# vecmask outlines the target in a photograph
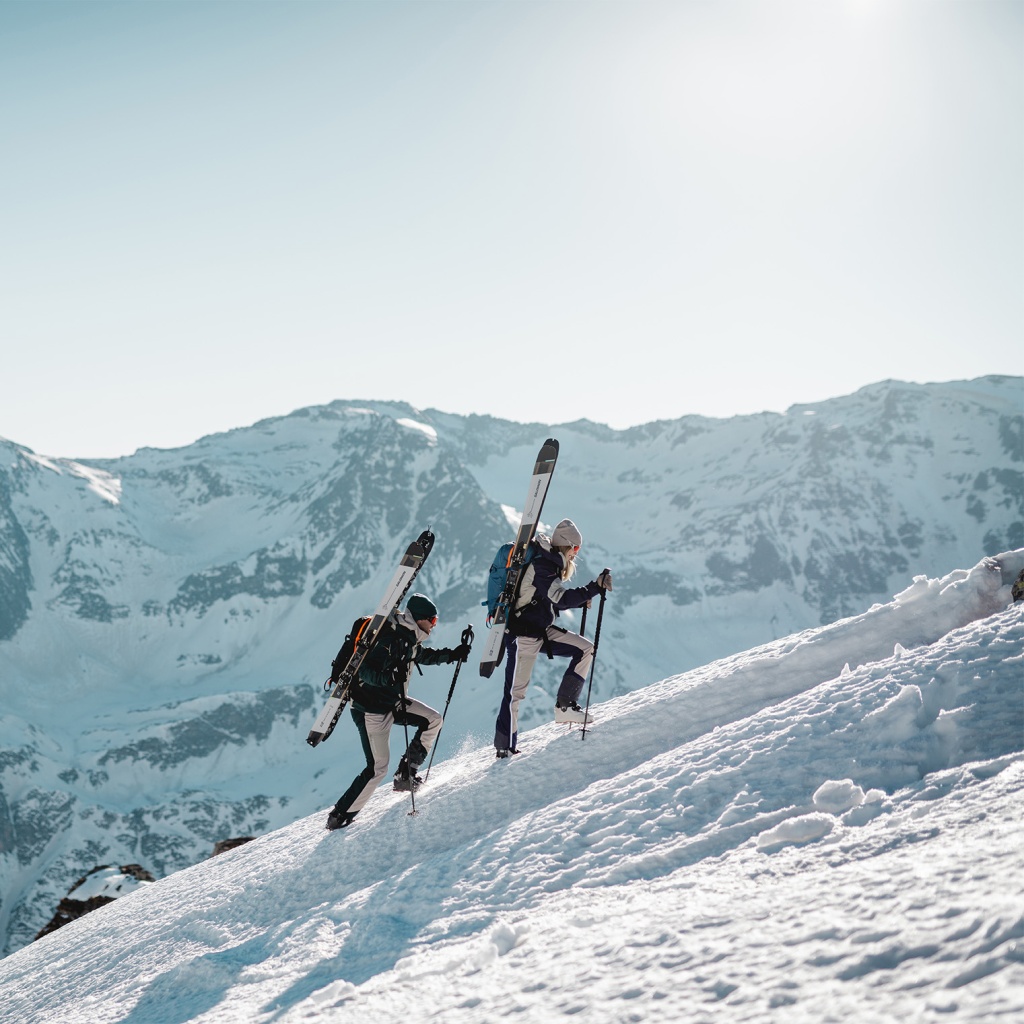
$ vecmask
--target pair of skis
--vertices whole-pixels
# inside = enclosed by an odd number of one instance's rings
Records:
[[[407,549],[382,599],[369,623],[360,635],[352,655],[341,671],[324,706],[307,737],[307,743],[313,748],[329,737],[349,701],[352,682],[376,641],[385,622],[407,593],[429,554],[434,542],[434,535],[427,529]],[[514,602],[527,550],[535,534],[560,448],[556,439],[548,438],[540,448],[530,482],[521,522],[509,557],[506,583],[498,602],[480,666],[480,674],[488,678],[500,662],[504,652],[505,625]]]
[[[434,542],[434,535],[426,529],[407,549],[400,562],[383,597],[370,621],[360,635],[349,661],[341,670],[337,680],[323,708],[307,738],[307,742],[312,748],[327,739],[335,727],[350,697],[351,685],[364,661],[376,641],[385,622],[407,593],[430,552]]]
[[[553,474],[559,451],[559,445],[556,439],[549,437],[540,448],[528,489],[522,517],[515,541],[508,557],[506,581],[495,611],[480,665],[480,676],[489,677],[501,661],[504,653],[505,624],[514,604],[527,550],[536,532],[547,491]]]

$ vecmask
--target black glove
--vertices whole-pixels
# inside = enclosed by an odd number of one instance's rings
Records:
[[[612,591],[612,571],[608,568],[604,568],[595,581],[601,590]]]
[[[463,661],[462,662],[468,661],[471,651],[470,645],[464,643],[451,650],[451,662]]]

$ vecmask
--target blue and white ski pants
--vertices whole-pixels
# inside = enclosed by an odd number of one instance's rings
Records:
[[[390,761],[389,734],[393,724],[407,725],[416,729],[405,755],[410,765],[415,768],[422,764],[439,733],[442,723],[442,715],[431,707],[413,698],[408,698],[406,709],[380,714],[362,711],[352,706],[352,717],[357,727],[366,761],[366,766],[338,801],[335,808],[341,813],[358,814],[387,773]]]
[[[556,702],[564,706],[577,701],[581,693],[593,659],[593,643],[584,637],[557,626],[548,626],[545,638],[506,636],[506,663],[504,691],[496,721],[494,743],[496,749],[516,749],[518,730],[518,707],[526,692],[537,657],[545,647],[554,657],[566,657],[570,659],[557,693]]]

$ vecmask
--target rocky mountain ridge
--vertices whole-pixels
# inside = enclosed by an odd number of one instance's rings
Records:
[[[438,539],[420,583],[442,612],[436,643],[453,644],[467,621],[482,633],[484,580],[491,555],[508,537],[536,449],[546,436],[558,436],[562,451],[543,519],[574,518],[584,533],[582,572],[588,580],[605,564],[616,572],[594,682],[597,701],[726,655],[861,611],[909,585],[912,579],[1024,545],[1024,385],[1019,377],[930,385],[883,382],[849,396],[777,413],[720,420],[689,417],[618,431],[592,423],[517,424],[390,403],[341,401],[253,424],[173,451],[144,449],[124,459],[84,462],[41,455],[0,440],[0,917],[7,953],[35,935],[73,879],[99,863],[139,863],[158,876],[196,862],[221,838],[276,828],[333,801],[358,766],[359,753],[343,723],[323,750],[310,751],[302,741],[322,697],[320,685],[351,619],[374,605],[399,551],[427,524]],[[464,670],[437,755],[490,740],[498,686]],[[523,710],[524,727],[548,717],[557,676],[542,665]],[[447,686],[436,668],[416,683],[418,695],[440,704]]]

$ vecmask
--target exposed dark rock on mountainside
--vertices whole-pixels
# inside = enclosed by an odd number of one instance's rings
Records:
[[[323,751],[310,752],[303,740],[322,698],[321,683],[352,619],[372,608],[400,550],[427,525],[438,539],[419,582],[441,610],[436,643],[452,644],[468,621],[482,634],[484,581],[493,551],[511,536],[508,515],[521,505],[535,448],[547,436],[558,436],[562,450],[543,519],[574,518],[584,533],[581,576],[611,565],[617,585],[608,603],[594,693],[595,702],[736,651],[864,610],[925,576],[1024,545],[1024,384],[1019,377],[919,386],[887,381],[842,398],[771,414],[716,420],[690,416],[619,431],[585,421],[566,425],[514,424],[483,416],[462,417],[393,403],[337,402],[199,440],[191,446],[87,464],[42,455],[0,440],[0,940],[7,953],[36,934],[68,886],[89,864],[143,862],[159,877],[198,861],[223,835],[258,834],[332,803],[360,756],[343,723]],[[499,686],[464,671],[437,755],[489,739]],[[521,729],[549,717],[556,679],[542,663],[521,714]],[[443,672],[434,668],[414,683],[427,701],[443,702]]]

